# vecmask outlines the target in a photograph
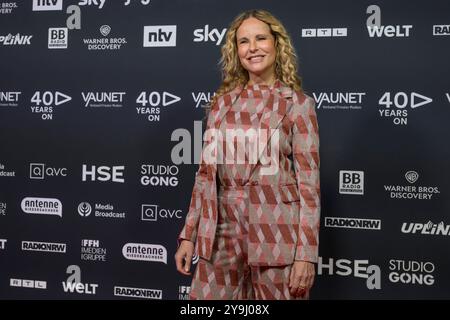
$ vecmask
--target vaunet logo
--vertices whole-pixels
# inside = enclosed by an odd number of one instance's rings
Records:
[[[62,218],[62,204],[59,199],[45,198],[41,198],[27,197],[22,200],[21,205],[21,209],[26,213],[32,214],[49,215],[56,215]]]
[[[154,262],[161,262],[167,264],[167,251],[165,247],[161,245],[152,244],[132,243],[126,243],[122,249],[122,253],[125,258],[129,260],[147,261]]]

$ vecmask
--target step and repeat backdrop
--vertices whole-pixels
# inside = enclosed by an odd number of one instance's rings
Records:
[[[315,98],[321,138],[321,180],[322,202],[319,263],[311,299],[450,299],[450,167],[450,86],[450,1],[317,1],[97,0],[26,0],[0,2],[0,299],[187,299],[191,279],[176,273],[174,259],[177,237],[186,216],[202,143],[204,106],[220,84],[219,52],[229,23],[241,11],[254,8],[268,9],[286,25],[297,52],[305,92]]]

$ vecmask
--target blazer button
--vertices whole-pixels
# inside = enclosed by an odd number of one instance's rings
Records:
[[[259,184],[258,181],[253,181],[252,180],[251,185],[255,186]]]

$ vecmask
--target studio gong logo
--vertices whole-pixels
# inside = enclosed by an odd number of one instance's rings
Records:
[[[433,262],[427,261],[414,261],[391,259],[389,262],[389,280],[393,283],[403,284],[408,285],[420,285],[431,286],[435,283],[435,279],[433,274],[436,268]]]
[[[174,165],[161,165],[145,164],[141,164],[141,184],[144,186],[157,186],[174,187],[178,186],[179,180],[178,176],[179,172],[178,166]]]
[[[91,205],[87,202],[81,202],[78,206],[78,213],[83,217],[87,217],[91,214],[92,210],[92,209]]]

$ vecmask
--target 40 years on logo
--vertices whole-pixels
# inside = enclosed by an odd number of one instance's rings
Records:
[[[91,214],[92,210],[92,208],[90,204],[86,202],[83,202],[78,205],[78,213],[83,217],[87,217]]]

